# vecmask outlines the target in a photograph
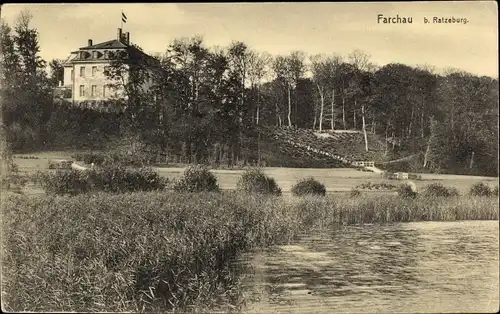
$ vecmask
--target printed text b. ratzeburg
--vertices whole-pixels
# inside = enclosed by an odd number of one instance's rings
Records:
[[[435,24],[468,24],[469,22],[467,18],[457,17],[437,17],[435,16],[431,18],[424,17],[423,21],[425,25],[430,23]],[[413,17],[407,17],[409,16],[403,17],[398,15],[394,16],[385,16],[382,14],[377,14],[377,24],[413,24]]]

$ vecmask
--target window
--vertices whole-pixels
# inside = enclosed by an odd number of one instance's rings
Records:
[[[97,90],[97,85],[92,85],[91,90],[91,94],[92,96],[96,96]]]
[[[97,70],[97,66],[92,66],[92,76],[94,77],[96,74]]]
[[[85,77],[85,67],[83,66],[81,67],[80,68],[80,77]]]
[[[98,58],[98,52],[97,51],[93,51],[92,54],[93,58],[96,59]]]
[[[103,97],[106,97],[106,86],[103,86]]]
[[[74,71],[72,68],[71,73],[71,79],[73,82],[74,78]]]
[[[85,95],[85,87],[84,85],[80,85],[79,90],[80,97],[84,97]]]

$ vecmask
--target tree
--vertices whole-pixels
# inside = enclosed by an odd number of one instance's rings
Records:
[[[289,66],[289,62],[285,56],[278,56],[274,59],[273,66],[273,70],[275,74],[276,80],[282,87],[287,92],[288,106],[287,117],[288,125],[290,126],[292,125],[291,118],[291,104],[290,91],[292,82],[291,81],[290,71]],[[281,115],[279,115],[280,119],[281,119]],[[280,126],[281,122],[280,120]]]
[[[313,80],[317,88],[318,94],[320,99],[319,122],[319,130],[321,133],[322,129],[323,117],[325,102],[326,84],[327,86],[328,75],[326,71],[326,63],[324,55],[314,55],[310,57],[311,65],[311,69],[313,76]],[[316,120],[317,115],[315,110],[314,118],[314,122],[313,129],[315,129],[317,118]],[[317,108],[317,106],[314,107]]]
[[[374,69],[376,68],[370,61],[371,55],[362,51],[363,50],[356,49],[348,55],[348,60],[350,64],[351,64],[356,68],[362,71],[376,70]]]
[[[65,61],[58,59],[53,59],[49,64],[50,70],[50,74],[49,81],[52,87],[53,85],[54,87],[59,85],[59,82],[63,82],[64,78],[64,69],[63,62]]]
[[[289,91],[289,113],[290,115],[291,108],[290,89],[295,89],[295,98],[294,123],[297,127],[298,102],[298,91],[297,87],[299,82],[303,77],[305,73],[306,68],[305,64],[305,60],[306,56],[304,52],[300,51],[294,51],[290,53],[287,59],[289,75],[289,79],[290,83],[288,93]]]
[[[335,54],[331,56],[328,56],[325,63],[326,69],[327,81],[330,86],[331,94],[331,110],[330,114],[331,120],[331,128],[332,132],[335,128],[336,116],[336,103],[335,101],[336,97],[336,93],[335,93],[338,88],[339,82],[338,78],[339,78],[340,65],[342,64],[342,57]]]
[[[8,139],[13,149],[32,149],[43,143],[47,135],[43,127],[45,122],[49,119],[52,110],[51,93],[45,71],[45,62],[39,55],[40,50],[38,40],[38,31],[30,26],[31,14],[24,9],[17,18],[14,31],[6,24],[2,22],[1,43],[3,54],[1,61],[4,71],[2,75],[2,96],[4,101],[3,112],[3,117]]]

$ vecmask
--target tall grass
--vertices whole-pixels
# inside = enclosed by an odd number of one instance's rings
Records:
[[[430,220],[498,219],[498,199],[479,197],[426,198],[404,199],[395,196],[323,197],[283,198],[269,195],[236,193],[185,193],[140,192],[117,195],[107,194],[91,194],[72,197],[60,196],[28,197],[15,195],[7,198],[3,211],[3,306],[10,311],[105,311],[109,312],[136,311],[142,312],[189,311],[206,311],[220,304],[238,305],[239,273],[233,262],[242,252],[289,241],[298,234],[313,228],[333,228],[340,224],[377,223]]]

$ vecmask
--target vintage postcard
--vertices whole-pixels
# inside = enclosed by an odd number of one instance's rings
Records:
[[[192,3],[4,4],[0,7],[1,200],[1,304],[4,312],[93,312],[386,313],[499,312],[499,164],[498,3],[491,1],[437,1],[433,2]]]

